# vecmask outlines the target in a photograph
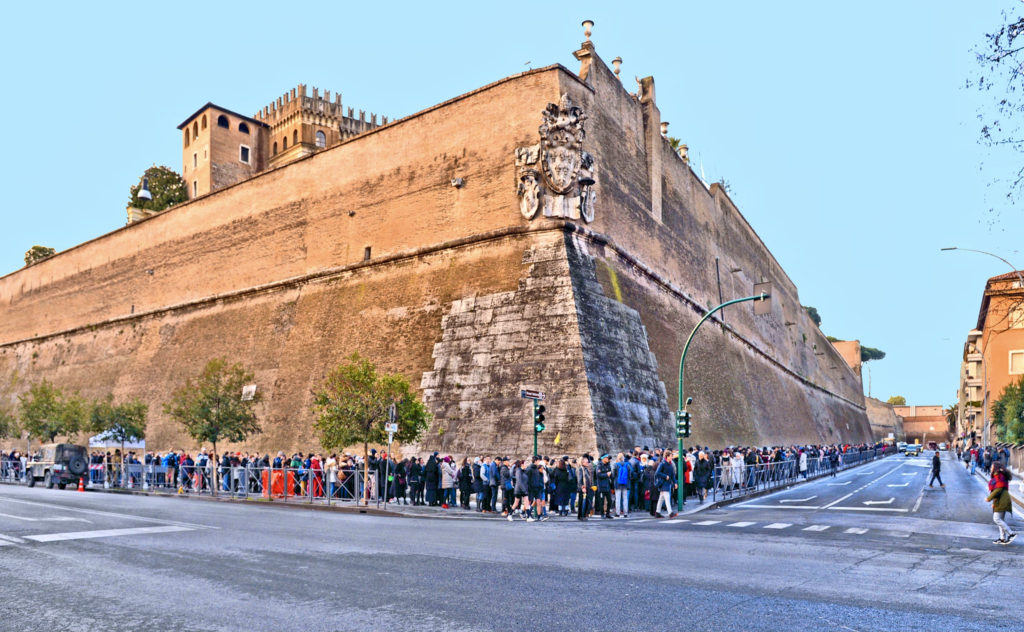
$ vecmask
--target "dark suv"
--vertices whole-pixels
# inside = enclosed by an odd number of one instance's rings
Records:
[[[29,487],[34,486],[37,480],[42,480],[47,488],[52,488],[56,484],[60,489],[64,489],[67,484],[77,485],[79,480],[88,477],[88,460],[86,450],[82,445],[65,444],[48,444],[41,446],[39,451],[34,458],[26,464],[26,479]]]

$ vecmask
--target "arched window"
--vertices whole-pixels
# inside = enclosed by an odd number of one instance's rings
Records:
[[[198,136],[198,132],[199,130],[198,125],[198,121],[195,121],[193,125],[193,138],[199,137]]]
[[[315,136],[316,140],[316,146],[322,148],[326,147],[326,135],[321,131],[317,131]]]
[[[286,150],[288,146],[288,143],[287,136],[282,137],[282,151]]]
[[[295,130],[293,132],[293,136],[292,140],[293,144],[298,144],[298,132],[299,131]]]
[[[207,127],[207,117],[205,114],[202,116],[201,123],[201,129],[205,130]]]
[[[272,155],[276,155],[278,152],[278,143],[275,141],[273,144]]]
[[[217,120],[218,127],[229,128],[229,123],[228,118],[224,115],[220,115]]]
[[[189,133],[189,129],[186,127],[184,131],[184,147],[188,147],[190,142]]]
[[[243,132],[241,133],[249,134],[250,132],[249,128],[247,124],[243,122],[240,122],[238,126],[238,131]]]

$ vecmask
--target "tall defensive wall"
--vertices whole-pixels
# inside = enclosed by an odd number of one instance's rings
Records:
[[[547,392],[548,428],[541,436],[541,453],[573,453],[673,442],[679,355],[689,331],[710,305],[750,293],[754,282],[773,282],[772,314],[756,317],[748,304],[728,308],[699,332],[687,362],[687,394],[694,397],[694,442],[708,445],[871,440],[860,380],[802,310],[796,287],[720,186],[704,184],[662,135],[652,78],[631,95],[586,42],[578,52],[579,73],[555,65],[514,75],[79,245],[0,279],[0,379],[15,386],[10,397],[41,377],[89,396],[139,397],[150,403],[150,446],[188,448],[192,443],[161,411],[171,391],[216,355],[250,366],[265,398],[259,411],[265,432],[247,445],[260,450],[314,449],[310,392],[332,366],[357,350],[386,370],[399,371],[418,387],[435,418],[418,448],[463,454],[483,451],[525,455],[532,450],[532,422],[521,386]]]

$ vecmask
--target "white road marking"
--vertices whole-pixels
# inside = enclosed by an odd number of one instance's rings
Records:
[[[219,529],[219,527],[162,519],[152,518],[119,513],[96,510],[79,508],[56,504],[16,499],[4,497],[0,497],[0,501],[46,507],[67,511],[96,515],[115,517],[166,525],[169,524],[200,529]]]
[[[904,472],[903,475],[906,476],[916,476],[917,473],[915,472]]]
[[[24,521],[37,522],[41,521],[66,522],[73,521],[91,523],[91,521],[83,518],[61,517],[55,517],[35,518],[20,516],[4,513],[0,513],[0,517],[2,517]]]
[[[844,531],[844,533],[849,534],[863,534],[869,530],[865,528],[849,528]]]
[[[870,511],[893,512],[909,512],[910,510],[903,508],[873,507],[830,507],[829,510],[856,511]]]
[[[25,536],[25,539],[41,542],[47,542],[82,539],[134,535],[191,531],[191,528],[169,525],[163,526],[116,529],[72,532],[32,535]]]
[[[828,483],[825,485],[830,486],[843,486],[851,484],[852,481],[844,481],[846,482],[836,483]]]
[[[673,519],[671,520],[667,520],[660,523],[663,524],[676,524],[680,523],[689,522],[689,520],[687,519]]]
[[[642,519],[631,521],[634,523],[640,523],[647,522],[655,520],[654,518],[645,518],[647,519]]]
[[[923,487],[912,510],[915,514],[918,510],[921,504],[923,497],[924,492]]]
[[[704,521],[692,523],[695,525],[700,526],[708,526],[716,524],[718,524],[722,521],[714,520],[708,520]]]
[[[740,521],[742,522],[738,522],[726,525],[728,527],[735,527],[740,528],[749,526],[755,524],[754,522],[744,521]]]
[[[812,500],[818,496],[811,496],[811,497],[799,499],[783,499],[778,502],[782,503],[795,503],[806,502]]]
[[[891,498],[885,501],[863,501],[863,505],[888,505],[892,504],[896,497],[889,497]]]
[[[0,542],[11,544],[9,543],[25,543],[25,540],[14,536],[10,536],[2,534],[0,534]]]
[[[743,507],[758,508],[783,509],[812,510],[821,509],[821,506],[803,506],[781,505],[771,505],[749,504],[744,504]]]
[[[830,525],[812,525],[801,530],[805,531],[812,531],[819,532],[824,531],[830,528]]]
[[[853,495],[856,492],[852,492],[824,506],[823,508],[828,508],[833,506],[839,503]]]
[[[790,523],[771,523],[773,524],[766,525],[762,528],[769,529],[783,529],[793,525]]]
[[[889,484],[886,486],[890,488],[897,487],[906,487],[909,485],[909,481],[905,483],[901,484]]]

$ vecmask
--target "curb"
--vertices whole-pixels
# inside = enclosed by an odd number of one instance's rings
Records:
[[[124,495],[145,496],[214,502],[234,503],[265,507],[290,508],[331,512],[394,517],[415,517],[403,513],[369,507],[300,503],[302,502],[287,503],[270,499],[257,500],[242,498],[203,496],[118,489],[87,488],[86,491],[101,493]]]

